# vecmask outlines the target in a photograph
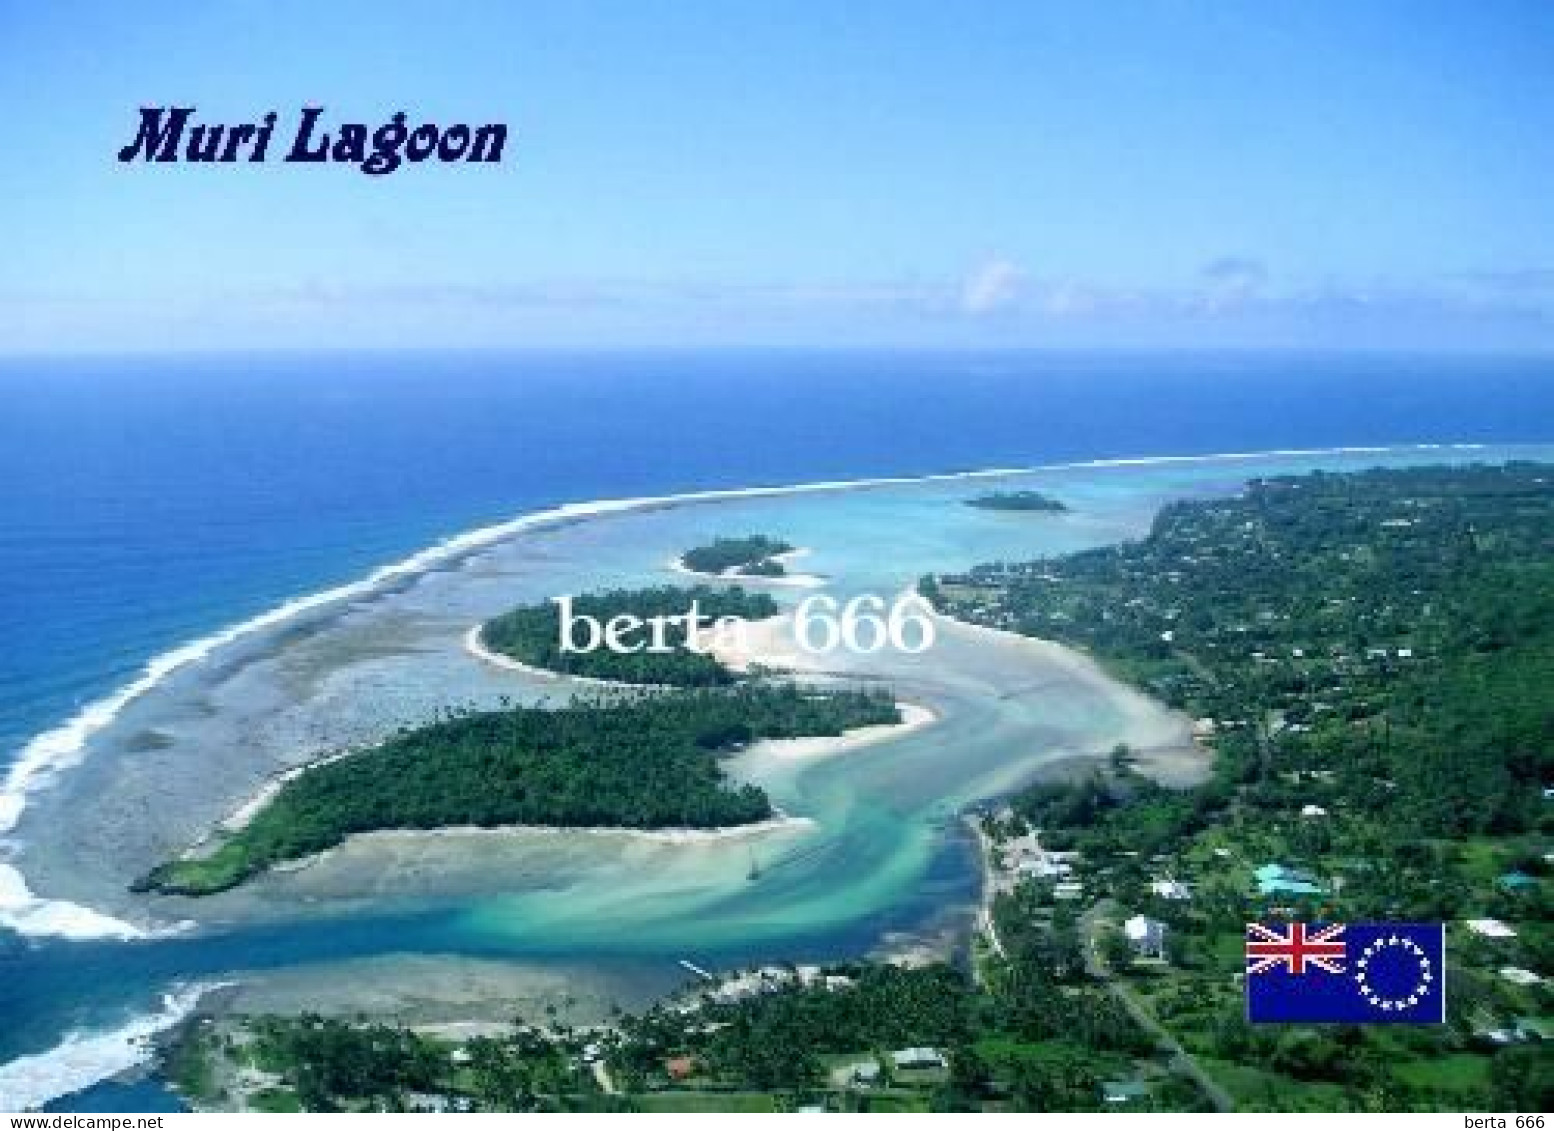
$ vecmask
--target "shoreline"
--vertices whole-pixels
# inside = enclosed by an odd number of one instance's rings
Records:
[[[1127,742],[1136,771],[1167,788],[1188,788],[1201,783],[1211,775],[1214,751],[1191,737],[1193,720],[1184,712],[1156,699],[1144,690],[1116,676],[1084,650],[1056,641],[1022,634],[965,621],[932,608],[933,618],[970,633],[985,635],[1007,645],[1023,647],[1043,653],[1047,659],[1100,680],[1116,689],[1118,702],[1124,705],[1134,722],[1148,712],[1176,721],[1186,740],[1142,743]],[[1107,753],[1077,751],[1052,760],[1042,771],[1047,774],[1070,763],[1081,763],[1105,758]]]
[[[81,902],[36,896],[15,864],[16,846],[5,838],[19,826],[29,795],[47,787],[89,755],[89,741],[112,724],[131,705],[175,675],[226,648],[396,586],[527,534],[593,519],[668,508],[731,501],[993,479],[1054,472],[1233,463],[1269,459],[1313,459],[1365,456],[1451,455],[1495,449],[1509,459],[1539,444],[1415,443],[1356,445],[1252,451],[1102,458],[916,475],[816,481],[787,485],[711,489],[667,495],[625,497],[561,504],[455,535],[373,570],[358,580],[298,595],[246,620],[230,624],[150,657],[138,674],[110,692],[92,700],[60,724],[35,734],[21,746],[18,756],[0,775],[0,924],[29,937],[140,939],[156,931],[104,914]]]
[[[468,629],[463,638],[463,645],[466,652],[481,662],[502,670],[551,681],[566,681],[588,686],[629,690],[648,690],[657,691],[674,690],[669,684],[643,684],[578,675],[550,670],[531,665],[492,650],[484,644],[483,635],[484,621]]]
[[[124,706],[148,692],[174,672],[199,663],[218,650],[301,617],[315,614],[334,604],[389,585],[398,585],[419,574],[410,568],[393,574],[394,567],[384,567],[360,582],[310,597],[287,602],[249,621],[162,654],[147,665],[144,674],[112,695],[90,703],[67,724],[39,734],[22,747],[22,758],[0,777],[0,923],[6,923],[8,916],[19,916],[28,926],[21,932],[28,936],[66,933],[29,917],[43,912],[67,914],[72,911],[106,918],[82,905],[33,897],[19,871],[9,865],[8,849],[3,838],[19,820],[30,790],[44,788],[89,754],[84,745],[96,732],[111,725]],[[1130,467],[1153,463],[1203,463],[1213,461],[1285,456],[1320,456],[1326,454],[1389,453],[1481,449],[1486,445],[1417,445],[1406,447],[1227,454],[1223,456],[1183,456],[1134,461],[1090,461],[1076,466],[1101,467]],[[627,507],[563,516],[553,511],[547,520],[507,532],[484,543],[452,549],[465,535],[413,556],[421,560],[434,551],[448,550],[446,560],[461,560],[535,529],[623,512]],[[934,481],[1022,475],[1038,469],[1008,469],[884,481],[861,481],[819,486],[825,490],[862,490],[871,487]],[[1140,696],[1138,689],[1112,675],[1082,652],[1063,645],[945,617],[970,630],[988,632],[1027,644],[1043,644],[1069,652],[1095,667],[1112,683]],[[738,492],[711,492],[715,499],[695,495],[659,506],[687,505],[742,497]],[[520,827],[516,829],[554,834],[578,830],[550,826]],[[611,835],[654,834],[660,830],[603,829]],[[804,490],[800,487],[790,489],[756,488],[752,491],[764,495]],[[57,762],[38,761],[35,755],[45,750],[61,755]],[[537,674],[552,679],[588,679],[530,669]],[[729,835],[749,834],[752,824],[726,830]],[[123,924],[135,937],[152,931]],[[1103,755],[1073,755],[1070,760],[1095,760]],[[227,820],[241,817],[254,797]],[[633,685],[598,680],[608,686],[629,688]],[[698,837],[696,842],[720,840],[720,835]],[[294,769],[299,773],[319,764],[319,760]],[[1498,450],[1511,450],[1515,447],[1507,444]],[[1175,756],[1180,758],[1187,752],[1178,750]],[[790,818],[801,823],[809,818]],[[646,502],[639,509],[652,509]],[[688,832],[708,832],[704,830],[682,830]],[[70,740],[79,740],[73,749]],[[7,885],[13,876],[16,884]],[[443,830],[426,830],[434,834]]]
[[[275,864],[269,871],[280,874],[292,874],[311,868],[346,846],[362,849],[433,843],[444,840],[475,840],[488,838],[561,837],[569,836],[618,838],[670,846],[697,846],[811,829],[817,826],[812,818],[787,814],[775,809],[773,816],[743,825],[700,828],[681,826],[658,828],[638,828],[623,826],[575,826],[518,824],[498,826],[447,826],[430,829],[389,828],[352,833],[340,844],[308,856]]]
[[[382,828],[350,834],[338,845],[296,860],[283,861],[268,870],[284,874],[306,869],[346,844],[492,836],[563,835],[622,837],[663,844],[691,845],[809,829],[818,826],[812,817],[787,813],[774,806],[772,817],[740,825],[705,827],[678,826],[658,828],[517,824],[493,826],[453,825],[430,828]],[[933,724],[940,717],[929,708],[916,704],[897,702],[902,721],[851,728],[838,735],[758,740],[723,760],[765,755],[784,760],[819,760],[898,738]],[[225,836],[242,830],[288,783],[317,768],[353,755],[356,751],[344,751],[284,771],[273,778],[184,853],[184,857],[198,852]]]
[[[982,817],[976,813],[963,813],[963,820],[972,832],[977,844],[981,885],[976,918],[975,930],[985,936],[992,950],[1000,957],[1006,957],[1006,953],[997,933],[993,917],[994,904],[1000,891],[997,882],[997,869],[994,854],[996,849],[984,826]],[[973,957],[974,977],[981,981],[981,971],[976,966]]]

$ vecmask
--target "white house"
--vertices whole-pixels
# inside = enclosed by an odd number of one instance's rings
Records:
[[[1493,938],[1507,938],[1516,937],[1517,932],[1510,926],[1502,921],[1495,919],[1475,919],[1466,921],[1466,925],[1470,931],[1482,937]]]
[[[1136,915],[1125,922],[1123,926],[1125,936],[1132,945],[1136,953],[1142,957],[1164,958],[1166,928],[1165,924],[1142,915]]]
[[[1187,901],[1191,899],[1191,892],[1187,885],[1173,879],[1166,878],[1154,880],[1151,884],[1151,891],[1161,898],[1174,901]]]

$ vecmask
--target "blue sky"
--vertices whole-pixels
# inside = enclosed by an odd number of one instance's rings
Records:
[[[1553,350],[1554,340],[1554,6],[1546,0],[1058,3],[668,2],[108,4],[0,0],[0,96],[8,112],[0,155],[0,352],[156,349],[493,346],[1294,347]],[[408,166],[385,178],[334,165],[165,166],[117,163],[143,104],[195,104],[201,121],[239,123],[278,111],[277,150],[307,103],[325,105],[328,120],[380,124],[401,108],[415,121],[508,122],[512,132],[502,166]]]

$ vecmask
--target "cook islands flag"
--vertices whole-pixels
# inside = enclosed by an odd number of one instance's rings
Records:
[[[1248,1021],[1265,1023],[1442,1023],[1445,1019],[1443,924],[1378,922],[1341,924],[1273,923],[1247,925],[1245,945],[1245,990]]]

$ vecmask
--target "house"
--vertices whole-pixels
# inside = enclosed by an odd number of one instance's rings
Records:
[[[1137,915],[1124,922],[1123,933],[1140,957],[1164,958],[1166,928],[1165,924],[1142,915]]]
[[[1101,1088],[1104,1101],[1109,1104],[1126,1104],[1147,1098],[1150,1090],[1143,1081],[1135,1079],[1123,1081],[1107,1081],[1102,1083]]]
[[[891,1053],[892,1062],[897,1069],[941,1069],[947,1067],[947,1061],[943,1054],[936,1049],[924,1047],[915,1047],[895,1051]]]
[[[1050,855],[1043,855],[1021,859],[1016,865],[1014,870],[1021,875],[1043,878],[1053,878],[1072,874],[1073,868],[1069,863],[1053,859]]]
[[[850,1080],[854,1085],[863,1086],[873,1086],[879,1082],[881,1074],[881,1067],[876,1061],[870,1060],[853,1065],[850,1074]]]
[[[1310,874],[1292,869],[1288,869],[1276,862],[1260,866],[1254,873],[1259,892],[1264,895],[1320,895],[1322,890]]]
[[[1522,1017],[1515,1019],[1513,1031],[1520,1041],[1547,1041],[1554,1040],[1554,1022],[1541,1018]]]
[[[1082,882],[1074,881],[1066,881],[1055,884],[1053,890],[1054,899],[1067,900],[1080,898],[1085,890]]]
[[[665,1072],[672,1080],[683,1080],[694,1074],[696,1067],[696,1060],[689,1056],[680,1056],[667,1059],[664,1063]]]
[[[1519,1039],[1514,1031],[1503,1027],[1495,1027],[1479,1026],[1473,1030],[1472,1035],[1474,1039],[1488,1045],[1495,1046],[1503,1046],[1516,1043]]]
[[[1326,808],[1313,804],[1306,804],[1301,811],[1301,816],[1307,818],[1320,818],[1328,816]]]
[[[1537,878],[1519,870],[1514,870],[1500,876],[1497,881],[1499,887],[1503,890],[1510,892],[1519,892],[1530,891],[1538,886]]]
[[[1517,933],[1514,928],[1499,920],[1493,919],[1467,920],[1465,924],[1470,931],[1482,937],[1491,938],[1514,938]]]
[[[1173,879],[1165,878],[1156,880],[1151,883],[1151,889],[1154,894],[1164,899],[1174,901],[1187,901],[1191,899],[1191,892],[1187,885]]]
[[[451,1107],[449,1097],[443,1094],[414,1091],[407,1091],[404,1096],[405,1106],[409,1111],[419,1113],[443,1114],[449,1112]]]
[[[1541,984],[1543,980],[1540,975],[1524,968],[1514,967],[1503,967],[1499,971],[1500,976],[1513,984],[1521,986],[1533,986]]]

